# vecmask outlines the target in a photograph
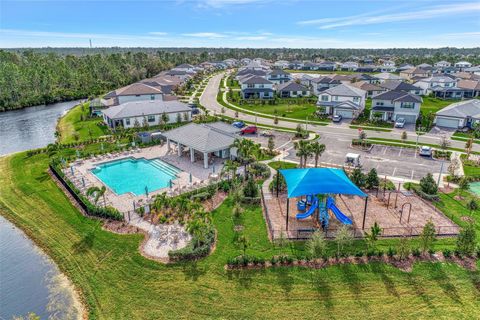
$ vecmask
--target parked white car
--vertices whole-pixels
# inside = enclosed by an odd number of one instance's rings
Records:
[[[405,124],[406,124],[406,120],[403,118],[398,118],[395,123],[395,127],[398,128],[404,128]]]
[[[431,157],[432,155],[432,148],[428,146],[421,146],[419,149],[419,154],[420,156]]]

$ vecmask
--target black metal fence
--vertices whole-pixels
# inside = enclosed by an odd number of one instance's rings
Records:
[[[60,175],[55,167],[50,164],[49,166],[50,170],[54,175],[60,182],[69,193],[70,195],[76,202],[86,213],[90,215],[90,212],[88,207],[78,195],[75,190],[73,190],[70,186],[65,180],[62,175]]]

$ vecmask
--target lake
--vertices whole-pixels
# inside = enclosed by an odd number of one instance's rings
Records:
[[[34,312],[43,319],[78,319],[81,315],[79,303],[69,282],[54,263],[20,230],[7,220],[0,216],[0,319],[10,319],[14,316],[23,316],[30,312]],[[58,118],[79,102],[73,101],[45,106],[30,107],[28,108],[0,113],[0,156],[14,152],[43,147],[55,141],[54,134]]]
[[[0,113],[0,156],[15,152],[44,147],[50,143],[55,141],[54,135],[56,128],[57,119],[64,114],[80,101],[71,101],[69,102],[58,103],[46,106],[38,106],[32,107]]]

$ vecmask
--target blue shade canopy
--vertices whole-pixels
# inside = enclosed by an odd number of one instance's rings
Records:
[[[285,177],[288,193],[288,198],[314,194],[340,194],[355,195],[363,197],[368,196],[363,192],[348,178],[343,170],[332,168],[303,168],[301,169],[282,169],[278,171]]]

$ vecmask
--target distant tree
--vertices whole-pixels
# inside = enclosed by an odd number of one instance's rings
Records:
[[[464,177],[463,176],[460,180],[458,186],[459,184],[460,193],[463,195],[469,188],[470,184],[468,178]]]
[[[406,237],[401,237],[397,245],[397,253],[400,260],[405,260],[409,256],[411,252],[410,243],[409,239]]]
[[[270,154],[273,154],[275,147],[275,143],[273,137],[269,137],[268,142],[268,150]]]

